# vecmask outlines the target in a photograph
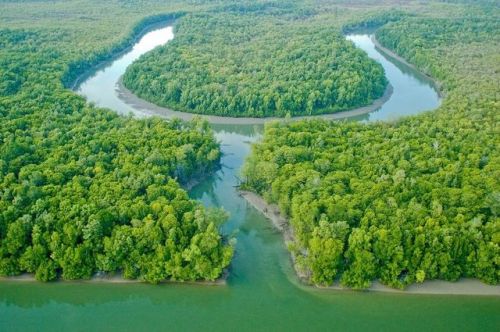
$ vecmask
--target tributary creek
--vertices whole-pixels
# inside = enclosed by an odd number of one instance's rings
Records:
[[[39,331],[77,330],[86,331],[109,330],[174,331],[211,330],[250,331],[260,330],[275,331],[326,331],[335,330],[364,331],[493,330],[500,328],[500,297],[481,296],[431,295],[396,293],[323,290],[301,285],[295,276],[288,253],[281,236],[266,219],[237,194],[239,170],[250,149],[250,143],[259,139],[263,128],[262,124],[214,123],[213,128],[223,150],[222,169],[190,191],[190,196],[206,205],[222,206],[232,215],[222,231],[227,234],[234,234],[237,239],[236,251],[225,286],[170,284],[153,285],[145,284],[62,282],[50,283],[7,281],[0,283],[0,330]],[[385,55],[376,48],[368,34],[346,36],[382,65],[393,88],[392,96],[376,111],[348,118],[357,121],[392,120],[402,116],[434,109],[441,103],[431,81],[408,66]],[[132,102],[124,97],[117,84],[126,67],[141,55],[157,46],[164,44],[174,37],[172,27],[154,29],[143,36],[132,49],[98,69],[77,87],[77,92],[99,106],[110,108],[122,114],[133,113],[137,116],[157,115],[169,117],[176,113],[166,112]]]

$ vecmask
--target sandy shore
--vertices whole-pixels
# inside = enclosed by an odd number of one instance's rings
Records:
[[[261,124],[272,121],[282,121],[286,118],[274,117],[259,118],[245,117],[228,117],[209,115],[204,115],[175,111],[168,108],[159,106],[140,98],[124,86],[121,78],[116,87],[116,92],[121,100],[133,108],[138,109],[149,115],[154,115],[166,118],[179,118],[188,121],[196,117],[200,117],[210,123],[219,124],[233,124],[237,125],[252,124]],[[380,108],[391,96],[393,92],[393,88],[389,83],[383,95],[383,96],[376,100],[370,105],[346,111],[329,114],[306,116],[301,116],[293,117],[289,120],[296,121],[306,119],[319,118],[333,120],[347,118],[372,112]]]
[[[120,274],[95,274],[91,279],[71,280],[58,280],[55,282],[67,282],[90,283],[114,283],[119,284],[142,283],[148,283],[142,280],[136,279],[126,279]],[[223,286],[227,285],[228,271],[224,271],[221,277],[213,281],[207,281],[203,280],[197,281],[181,281],[165,280],[158,283],[160,284],[182,284],[195,285],[218,286]],[[4,277],[0,277],[0,281],[33,282],[40,282],[35,279],[34,274],[28,273],[24,273],[17,276]]]
[[[287,219],[281,215],[279,208],[276,204],[269,204],[262,198],[253,192],[241,190],[240,189],[239,194],[256,209],[263,214],[270,220],[275,228],[281,232],[286,246],[295,242],[295,238],[292,227],[290,227]],[[291,261],[295,271],[300,281],[306,284],[310,276],[304,271],[299,270],[295,264],[296,260],[294,253],[290,252]]]
[[[374,281],[371,287],[363,291],[371,291],[386,292],[408,294],[430,294],[453,295],[477,295],[500,296],[500,286],[488,285],[476,279],[460,279],[459,281],[453,282],[438,280],[428,280],[418,284],[416,283],[408,286],[403,290],[396,289],[383,285],[378,281]],[[252,192],[246,191],[240,191],[241,196],[245,198],[249,204],[265,215],[282,234],[286,243],[293,242],[293,232],[290,228],[287,220],[280,214],[278,206],[274,204],[268,204],[263,198]],[[328,287],[317,287],[326,290],[351,290],[350,288],[346,288],[337,283]],[[301,281],[304,281],[306,276],[299,274],[298,276]],[[294,256],[291,261],[294,262]]]

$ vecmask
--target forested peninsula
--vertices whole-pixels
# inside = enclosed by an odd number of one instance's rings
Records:
[[[336,26],[326,23],[316,22],[312,24],[309,19],[314,11],[302,10],[300,6],[270,6],[262,11],[260,7],[242,6],[208,13],[186,15],[176,22],[174,40],[142,57],[128,68],[123,78],[124,86],[140,97],[158,105],[185,112],[236,117],[270,117],[301,116],[340,112],[370,104],[384,94],[387,84],[382,67],[344,38]]]
[[[122,80],[128,88],[149,101],[180,111],[238,117],[282,117],[333,113],[370,104],[386,92],[387,83],[382,67],[344,38],[341,33],[361,28],[376,29],[377,40],[438,81],[446,98],[438,110],[388,123],[334,122],[319,120],[268,123],[262,140],[254,144],[243,170],[243,187],[278,205],[294,234],[289,249],[296,258],[296,266],[311,284],[330,286],[336,280],[351,288],[368,288],[374,279],[396,288],[431,279],[457,280],[462,277],[477,278],[491,284],[499,284],[500,246],[499,86],[500,12],[495,3],[485,0],[471,6],[458,1],[445,5],[437,1],[426,7],[415,1],[407,4],[332,1],[210,1],[90,1],[85,2],[55,1],[4,1],[0,16],[0,276],[14,276],[28,272],[42,281],[88,279],[97,274],[120,274],[125,278],[157,283],[164,280],[216,280],[230,264],[235,244],[221,229],[228,216],[222,209],[208,209],[188,196],[185,185],[220,168],[221,148],[207,122],[134,118],[97,107],[68,89],[93,66],[124,50],[150,24],[176,17],[174,41],[145,55],[130,67]]]
[[[394,51],[440,82],[446,98],[438,110],[388,123],[370,124],[316,120],[267,124],[262,141],[254,145],[243,169],[244,182],[242,187],[254,191],[271,203],[276,203],[288,221],[294,236],[289,248],[295,258],[296,267],[310,284],[330,285],[338,279],[345,287],[368,288],[374,279],[392,287],[403,288],[409,284],[432,279],[457,280],[462,277],[478,278],[490,284],[498,284],[500,277],[499,197],[500,179],[498,76],[500,71],[498,58],[500,21],[498,8],[464,6],[452,14],[438,12],[402,17],[379,28],[375,36],[382,45]],[[373,16],[348,28],[380,26],[380,16]]]

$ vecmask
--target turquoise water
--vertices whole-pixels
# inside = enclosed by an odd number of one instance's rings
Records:
[[[226,286],[213,286],[170,284],[155,285],[139,284],[104,284],[77,282],[48,283],[26,282],[0,282],[0,330],[39,331],[80,330],[130,330],[173,331],[177,330],[232,331],[294,331],[298,330],[317,331],[335,330],[370,331],[398,331],[459,330],[494,331],[500,328],[500,298],[496,297],[394,294],[386,293],[320,290],[300,285],[293,272],[289,256],[281,237],[263,216],[239,197],[234,186],[238,184],[239,169],[250,148],[250,143],[260,138],[263,127],[259,125],[213,125],[217,138],[221,142],[224,153],[221,170],[189,192],[191,196],[207,205],[222,206],[232,215],[222,231],[237,237],[236,253],[232,263]],[[388,79],[394,87],[394,93],[389,101],[378,111],[359,117],[354,120],[389,120],[401,115],[400,109],[411,114],[434,108],[439,104],[439,98],[427,79],[403,65],[392,62],[376,51],[367,35],[348,36],[384,66]],[[145,36],[138,44],[138,48],[143,47],[142,40],[149,40],[149,46],[142,51],[122,56],[109,67],[102,69],[80,86],[79,92],[96,104],[112,108],[122,113],[135,112],[134,107],[123,102],[118,95],[111,95],[116,88],[116,82],[128,64],[145,50],[164,43],[173,37],[170,29],[157,30],[153,42]],[[138,109],[139,116],[146,114]]]

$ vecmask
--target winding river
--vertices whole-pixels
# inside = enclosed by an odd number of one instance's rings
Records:
[[[229,222],[224,226],[223,232],[237,236],[237,247],[226,286],[211,286],[172,284],[156,285],[140,284],[67,282],[59,283],[46,283],[10,281],[0,283],[0,329],[37,330],[100,330],[105,326],[111,330],[252,330],[287,331],[302,330],[494,330],[500,326],[500,297],[393,293],[320,290],[299,284],[292,269],[288,253],[279,234],[263,216],[238,195],[234,187],[238,183],[237,175],[250,146],[262,134],[262,124],[243,124],[238,120],[225,123],[214,121],[213,127],[224,152],[221,169],[213,176],[191,190],[189,195],[207,205],[223,206],[231,215]],[[391,120],[406,114],[412,114],[436,108],[441,101],[430,81],[404,64],[391,59],[376,49],[369,35],[349,35],[348,38],[382,64],[393,89],[392,95],[379,109],[366,114],[358,114],[350,119],[360,121]],[[129,97],[117,83],[128,65],[142,54],[173,39],[172,27],[165,27],[147,33],[131,50],[108,65],[99,69],[77,88],[77,92],[97,105],[113,109],[122,114],[133,113],[138,116],[157,115],[168,117],[183,114],[153,107]]]

